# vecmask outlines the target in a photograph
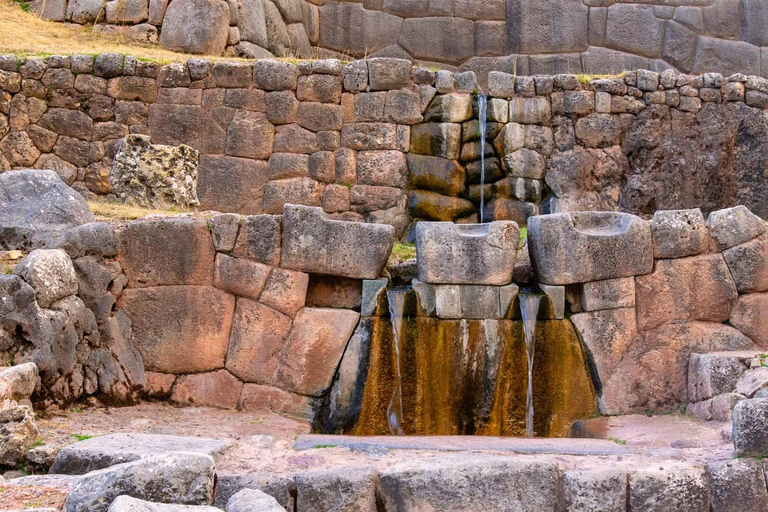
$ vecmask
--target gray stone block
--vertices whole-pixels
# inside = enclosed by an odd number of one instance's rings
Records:
[[[631,277],[627,277],[584,283],[582,291],[581,302],[582,309],[587,312],[594,311],[621,308],[633,308],[635,305],[635,280]]]
[[[694,402],[703,401],[724,393],[729,393],[734,390],[739,379],[749,368],[748,363],[757,353],[733,353],[723,352],[719,353],[698,354],[694,353],[690,355],[688,367],[688,393],[689,401]]]
[[[461,296],[461,286],[457,285],[440,285],[435,287],[435,310],[438,318],[445,319],[462,319]]]
[[[552,286],[541,283],[537,284],[543,293],[547,296],[550,305],[551,311],[549,312],[552,318],[560,320],[564,318],[565,312],[565,286]]]
[[[768,510],[768,491],[766,487],[762,464],[759,460],[753,460],[742,459],[709,463],[710,484],[712,496],[712,510],[724,512],[756,512]]]
[[[629,497],[628,501],[630,510],[676,510],[690,512],[708,512],[710,508],[709,485],[706,467],[692,464],[671,462],[648,467],[631,472],[629,478]]]
[[[657,211],[654,215],[651,227],[654,247],[654,259],[678,258],[700,254],[708,250],[709,244],[709,235],[703,215],[699,209],[679,210]]]
[[[606,212],[575,212],[531,217],[528,222],[528,237],[533,265],[541,282],[552,285],[563,285],[647,274],[653,270],[653,258],[650,226],[640,218],[629,214]]]
[[[433,284],[425,283],[413,278],[412,282],[412,286],[418,298],[419,310],[419,316],[424,316],[431,317],[435,316],[436,310],[436,292],[437,286]]]
[[[707,226],[712,236],[716,240],[721,251],[747,242],[763,234],[766,230],[765,222],[751,212],[745,206],[739,206],[711,212],[707,220]]]
[[[733,435],[734,451],[737,456],[760,457],[768,455],[768,399],[747,399],[737,403],[733,412]]]
[[[462,318],[467,319],[497,319],[501,318],[499,297],[499,287],[495,286],[477,285],[462,285],[460,294]]]
[[[627,471],[615,469],[598,469],[596,470],[568,470],[563,473],[563,487],[565,511],[570,512],[598,511],[605,512],[625,512],[627,496]]]
[[[376,316],[379,298],[383,292],[385,292],[388,281],[387,279],[380,279],[376,280],[363,280],[362,287],[361,316]]]
[[[605,45],[609,48],[633,54],[651,58],[661,57],[664,34],[665,21],[655,17],[653,5],[616,4],[608,8]]]
[[[556,0],[543,3],[537,3],[524,0],[508,0],[507,5],[508,48],[515,53],[530,54],[564,52],[579,52],[587,49],[588,39],[588,9],[581,0]]]
[[[459,225],[448,223],[419,222],[416,228],[416,244],[419,280],[423,282],[446,284],[476,284],[507,285],[511,280],[519,242],[517,223],[509,221],[498,221],[482,225]]]

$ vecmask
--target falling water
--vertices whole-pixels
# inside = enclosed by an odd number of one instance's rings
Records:
[[[528,383],[526,403],[526,435],[533,438],[534,432],[533,422],[534,418],[533,397],[533,371],[535,348],[535,336],[537,317],[542,295],[521,289],[519,296],[522,317],[524,324],[524,330],[528,369]]]
[[[401,355],[402,350],[403,314],[405,298],[405,290],[392,289],[387,291],[387,297],[389,306],[391,323],[393,328],[395,352],[396,352],[396,375],[395,388],[389,405],[387,411],[387,416],[391,435],[403,435],[402,425],[403,413],[402,390]]]
[[[477,98],[479,111],[478,116],[481,140],[481,148],[480,152],[481,156],[481,171],[480,194],[480,211],[479,216],[481,225],[484,221],[484,196],[485,174],[485,150],[486,138],[487,96],[480,94]]]

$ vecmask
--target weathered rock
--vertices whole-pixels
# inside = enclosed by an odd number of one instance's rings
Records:
[[[96,437],[65,446],[60,449],[50,472],[54,474],[81,475],[112,466],[164,454],[179,452],[192,453],[216,456],[224,452],[232,443],[209,438],[175,436],[169,435],[127,433],[116,433]]]
[[[129,135],[119,146],[109,176],[110,185],[113,193],[126,202],[135,202],[144,207],[167,209],[173,206],[189,207],[197,205],[197,185],[199,152],[186,145],[175,147],[150,144],[150,137],[141,135]]]
[[[561,285],[602,280],[646,274],[653,270],[652,238],[650,228],[642,219],[627,214],[607,212],[578,212],[567,214],[556,214],[532,217],[528,221],[528,237],[533,265],[540,280],[546,284]],[[573,266],[575,260],[581,263]]]
[[[313,396],[320,396],[330,385],[346,345],[356,326],[360,315],[354,311],[313,308],[304,308],[297,314],[280,355],[280,361],[272,383],[288,391]]]
[[[235,409],[238,404],[243,385],[240,381],[226,370],[219,370],[213,372],[180,376],[174,385],[171,397],[172,402],[189,405],[193,404],[203,406],[227,409]]]
[[[749,398],[751,398],[758,391],[767,387],[768,387],[768,368],[764,367],[760,367],[750,369],[742,373],[737,380],[734,386],[735,391]]]
[[[205,505],[213,502],[215,484],[214,459],[208,455],[180,452],[154,456],[92,472],[77,480],[66,500],[64,510],[68,512],[104,512],[117,497],[123,495],[154,502],[167,502],[191,505]]]
[[[733,433],[734,451],[737,456],[761,457],[768,454],[768,431],[765,426],[768,422],[768,399],[751,399],[738,402],[733,411]]]
[[[718,254],[709,254],[671,260],[658,260],[653,273],[636,278],[636,294],[638,325],[639,330],[651,329],[668,321],[678,319],[723,322],[730,318],[732,308],[738,296],[735,284],[722,256]]]
[[[408,206],[413,217],[437,221],[455,221],[460,218],[469,216],[477,212],[473,203],[465,199],[447,196],[433,192],[420,190],[414,190],[409,193],[408,198]]]
[[[738,290],[741,293],[751,293],[768,291],[768,235],[764,234],[746,243],[727,249],[723,253]]]
[[[693,512],[707,512],[710,508],[709,488],[706,468],[702,466],[688,465],[684,463],[669,463],[629,472],[629,508],[636,510],[683,510]]]
[[[219,0],[179,0],[169,4],[164,16],[161,33],[160,42],[163,47],[176,51],[220,56],[224,50],[227,41],[230,16],[228,4]]]
[[[762,465],[759,461],[742,459],[729,461],[715,462],[708,465],[712,498],[712,509],[725,512],[756,512],[768,509],[768,491],[765,484],[765,478]]]
[[[207,506],[183,505],[164,504],[160,503],[154,503],[138,499],[123,495],[114,500],[108,510],[108,512],[217,512],[219,509]]]
[[[377,476],[374,469],[363,467],[338,468],[337,469],[317,470],[297,474],[296,478],[297,494],[297,510],[314,510],[318,509],[376,511],[376,494]]]
[[[78,293],[78,282],[72,262],[64,251],[60,249],[48,250],[38,249],[33,251],[13,269],[14,273],[29,283],[35,291],[37,301],[40,307],[47,308],[59,300]]]
[[[94,217],[83,198],[75,191],[66,185],[54,171],[44,170],[22,170],[0,174],[0,247],[8,250],[19,249],[33,249],[55,242],[60,234],[69,228],[94,221]]]
[[[217,254],[214,269],[214,286],[232,294],[257,300],[263,289],[272,268],[265,265],[245,259],[231,257],[224,254]]]
[[[239,408],[246,412],[258,414],[267,414],[276,412],[285,416],[309,422],[313,420],[315,399],[311,397],[288,392],[276,387],[245,383],[243,387]],[[289,507],[291,505],[281,502],[284,506]]]
[[[34,420],[34,414],[30,406],[20,405],[13,401],[5,400],[0,409],[0,464],[7,466],[16,466],[24,461],[28,450],[38,437],[38,430]]]
[[[30,397],[40,385],[40,379],[38,369],[35,363],[30,362],[17,365],[0,371],[0,400],[11,400],[19,402],[23,400],[29,400]]]
[[[64,250],[73,259],[89,256],[114,257],[119,253],[120,241],[112,226],[104,222],[94,222],[71,228],[64,232],[59,248]]]
[[[624,512],[626,508],[627,494],[627,471],[611,469],[603,469],[599,470],[570,470],[563,473],[563,487],[565,511],[569,512],[584,511]]]
[[[366,224],[329,220],[321,209],[294,205],[285,205],[283,217],[282,253],[281,263],[283,267],[300,271],[360,279],[374,279],[378,277],[388,258],[394,242],[394,228],[387,225]]]
[[[558,476],[556,467],[552,463],[523,461],[518,459],[484,455],[464,456],[460,457],[442,456],[433,460],[415,460],[394,465],[383,471],[380,477],[379,487],[386,509],[399,510],[500,510],[555,511],[558,498]]]
[[[263,211],[264,188],[268,178],[268,165],[264,161],[220,155],[203,155],[200,159],[200,165],[197,189],[197,196],[202,208],[209,210],[240,213],[245,215],[256,214]]]
[[[720,250],[728,249],[747,242],[763,234],[766,229],[765,222],[751,212],[744,206],[735,206],[737,207],[711,212],[707,220],[707,225],[712,236],[718,243]]]
[[[691,402],[703,401],[724,393],[729,393],[734,390],[739,379],[748,369],[749,359],[754,356],[749,353],[744,354],[723,352],[719,353],[700,354],[692,353],[690,357],[688,369],[688,397]]]
[[[281,242],[281,217],[270,215],[256,215],[243,217],[242,224],[235,246],[234,256],[251,259],[272,266],[278,266],[280,262]]]
[[[584,283],[582,291],[581,302],[582,309],[587,312],[593,311],[620,308],[633,308],[635,305],[635,279],[630,277],[620,278]]]
[[[768,294],[764,293],[754,294],[741,295],[736,302],[732,311],[730,321],[731,324],[753,340],[756,344],[763,348],[768,348],[768,317],[764,314],[768,309]]]
[[[146,288],[125,290],[121,296],[119,306],[131,319],[136,347],[142,356],[147,370],[169,373],[184,373],[214,370],[223,368],[228,346],[228,340],[235,303],[235,297],[210,286],[162,286]]]
[[[423,155],[409,154],[407,158],[411,182],[415,188],[427,190],[450,196],[456,196],[465,189],[465,171],[457,161]]]
[[[252,474],[228,474],[220,475],[216,491],[215,504],[219,508],[223,509],[234,495],[244,489],[254,489],[259,490],[275,498],[281,506],[289,512],[293,512],[294,497],[296,490],[294,477],[285,475],[269,473],[256,473]]]
[[[121,234],[120,262],[132,288],[168,285],[210,285],[213,280],[213,267],[215,251],[207,223],[204,219],[167,218],[163,219],[134,222],[125,227]]]
[[[426,283],[447,284],[472,284],[505,285],[511,282],[519,241],[518,225],[509,221],[498,221],[483,225],[457,225],[445,223],[419,222],[416,227],[416,243],[419,280]]]
[[[255,489],[243,489],[235,494],[227,501],[226,512],[285,512],[285,509],[271,496],[262,491]]]
[[[658,259],[665,258],[680,258],[699,254],[707,251],[709,244],[709,233],[700,209],[688,210],[660,211],[655,213],[651,227],[654,246],[654,258]]]

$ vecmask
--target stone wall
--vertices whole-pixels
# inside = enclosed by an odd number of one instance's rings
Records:
[[[584,79],[574,75],[524,77],[498,72],[489,73],[487,143],[481,148],[476,99],[477,80],[474,72],[433,71],[400,59],[378,58],[346,64],[334,59],[293,64],[275,60],[212,63],[196,59],[164,66],[114,54],[97,56],[51,57],[47,59],[0,57],[0,170],[28,167],[51,168],[84,193],[110,194],[109,173],[119,142],[128,134],[149,134],[154,144],[189,145],[200,152],[198,194],[202,208],[243,214],[280,213],[285,203],[320,206],[335,218],[392,224],[401,235],[412,218],[469,222],[477,219],[480,205],[480,156],[485,153],[484,219],[513,219],[522,225],[531,214],[577,210],[621,210],[648,216],[661,209],[701,207],[705,212],[742,203],[761,216],[768,215],[766,172],[768,165],[768,79],[739,74],[694,76],[640,70],[613,78]]]
[[[291,54],[305,58],[314,54],[401,57],[420,62],[477,71],[482,77],[491,69],[524,74],[589,73],[617,73],[626,69],[677,70],[688,73],[720,72],[725,74],[740,73],[768,76],[768,8],[759,0],[559,0],[544,2],[534,0],[434,0],[417,2],[410,0],[248,0],[240,2],[217,0],[49,0],[31,4],[48,19],[86,23],[98,21],[97,29],[109,32],[121,31],[138,40],[160,43],[169,48],[198,53],[240,55],[258,58]]]

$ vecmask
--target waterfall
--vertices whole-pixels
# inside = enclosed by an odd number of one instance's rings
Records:
[[[480,223],[484,223],[484,196],[485,174],[485,151],[486,137],[487,97],[481,93],[477,98],[478,104],[478,117],[481,140],[481,171],[480,194],[480,211],[479,215]]]
[[[391,289],[387,291],[387,296],[390,314],[390,318],[393,330],[396,356],[396,364],[395,368],[396,372],[395,388],[387,410],[387,416],[391,435],[402,435],[403,431],[402,427],[403,413],[401,359],[403,331],[403,315],[406,290],[398,289]]]
[[[519,296],[521,310],[524,326],[524,331],[526,351],[528,367],[528,382],[526,402],[526,435],[533,438],[534,432],[533,422],[534,418],[533,395],[533,370],[535,350],[535,336],[537,317],[542,296],[527,290],[521,290]]]

